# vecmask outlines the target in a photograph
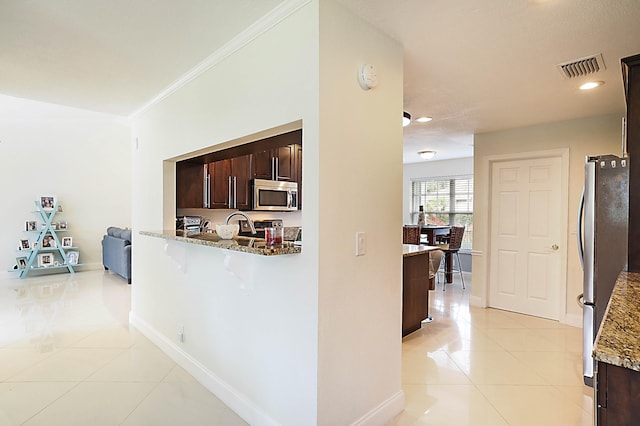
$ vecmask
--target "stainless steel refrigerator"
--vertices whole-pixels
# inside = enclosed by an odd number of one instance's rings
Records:
[[[594,368],[595,364],[592,355],[594,341],[601,323],[618,274],[627,267],[628,214],[629,194],[628,188],[629,170],[629,160],[612,155],[587,156],[585,167],[585,184],[579,210],[578,229],[578,243],[583,269],[583,294],[579,296],[583,310],[583,371],[585,384],[593,386]]]

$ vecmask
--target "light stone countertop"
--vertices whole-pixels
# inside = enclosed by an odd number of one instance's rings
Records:
[[[407,244],[403,244],[403,257],[415,256],[418,255],[426,254],[430,251],[437,250],[440,248],[433,246],[421,245]]]
[[[215,232],[211,233],[186,233],[180,230],[166,230],[157,232],[147,231],[140,231],[139,234],[147,236],[176,241],[219,248],[229,250],[267,256],[291,254],[297,254],[302,252],[301,246],[294,245],[293,242],[285,241],[281,244],[277,244],[272,246],[267,245],[264,239],[239,236],[230,240],[225,240],[219,237]]]
[[[595,341],[593,355],[596,360],[640,372],[640,273],[634,272],[621,272],[617,280],[601,326]]]

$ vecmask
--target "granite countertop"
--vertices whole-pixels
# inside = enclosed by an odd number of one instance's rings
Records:
[[[640,371],[640,314],[640,273],[634,272],[621,272],[617,280],[601,326],[595,342],[593,355],[596,360],[633,370]]]
[[[302,248],[289,241],[285,241],[281,244],[271,245],[267,245],[264,239],[239,236],[231,240],[225,240],[219,237],[216,232],[210,233],[192,233],[179,230],[165,230],[156,232],[148,231],[139,231],[140,235],[142,235],[171,240],[219,248],[229,250],[269,256],[301,253]]]
[[[420,255],[428,253],[429,251],[438,250],[438,247],[423,245],[403,244],[403,257],[406,257]]]

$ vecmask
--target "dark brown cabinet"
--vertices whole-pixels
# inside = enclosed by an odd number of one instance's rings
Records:
[[[629,222],[628,245],[628,270],[636,272],[640,271],[640,54],[622,59],[622,65],[626,106],[626,124],[627,150],[630,158],[629,173]]]
[[[297,181],[297,164],[296,160],[297,146],[295,143],[290,145],[257,151],[252,155],[254,156],[253,173],[254,178],[271,180],[286,181]]]
[[[302,172],[302,129],[290,132],[253,142],[187,159],[176,163],[176,208],[204,208],[252,210],[252,178],[298,182],[298,209],[301,210]]]
[[[235,209],[246,210],[251,209],[251,169],[252,157],[251,154],[223,160],[219,160],[208,164],[209,188],[209,208],[220,209]]]
[[[601,426],[611,425],[620,426],[626,426],[637,425],[640,418],[640,372],[602,362],[597,362],[596,387],[596,425]]]
[[[421,328],[421,322],[428,317],[429,265],[428,251],[423,254],[408,256],[403,256],[403,296],[402,319],[402,335],[403,337]]]
[[[201,208],[205,207],[204,201],[205,171],[205,167],[202,163],[194,162],[188,162],[184,161],[176,163],[176,204],[177,208]]]

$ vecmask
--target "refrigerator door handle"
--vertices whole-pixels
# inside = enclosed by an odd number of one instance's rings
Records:
[[[585,193],[585,189],[583,188],[578,209],[577,230],[577,242],[579,254],[579,258],[581,263],[582,268],[584,269],[584,247],[583,243],[584,215],[583,216],[584,209]]]

